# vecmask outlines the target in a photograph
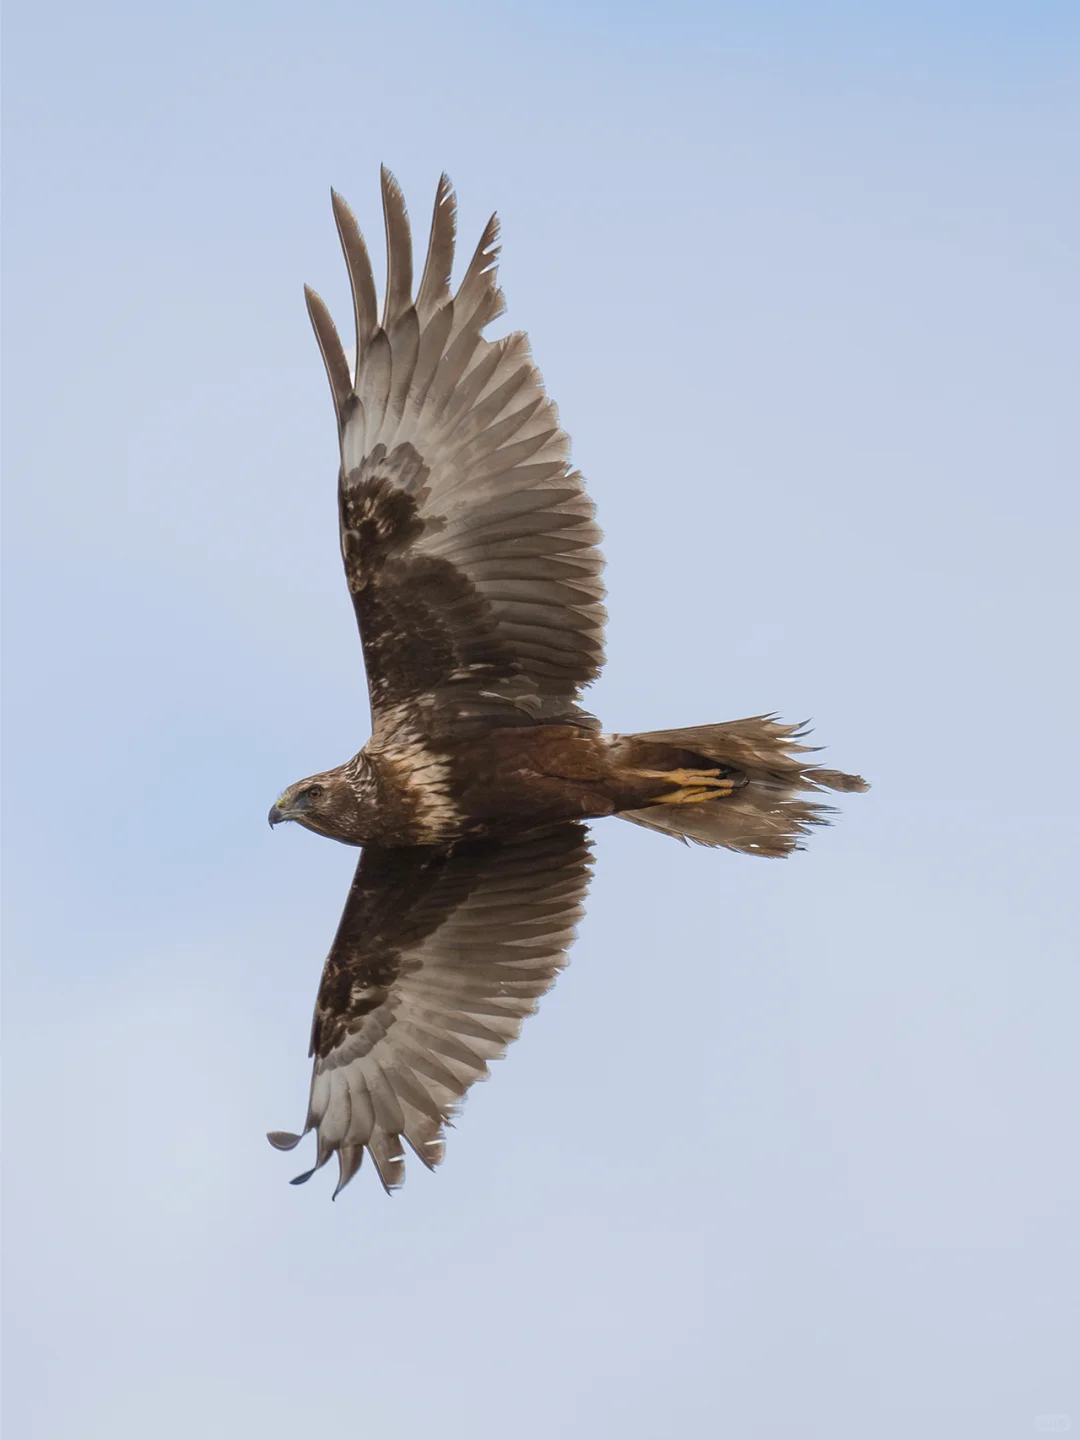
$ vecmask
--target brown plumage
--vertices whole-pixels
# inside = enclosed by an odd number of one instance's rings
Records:
[[[311,1040],[314,1071],[305,1130],[317,1131],[315,1171],[337,1153],[340,1190],[368,1152],[388,1190],[403,1180],[403,1138],[429,1167],[441,1160],[445,1126],[468,1089],[504,1051],[566,960],[590,873],[585,820],[612,815],[688,840],[764,856],[784,856],[829,813],[814,797],[823,790],[865,790],[864,780],[808,763],[800,729],[769,716],[644,735],[606,735],[578,702],[603,663],[603,591],[594,512],[522,333],[489,343],[482,331],[504,308],[495,278],[497,221],[490,220],[457,293],[450,293],[456,205],[446,176],[439,183],[426,263],[414,299],[410,227],[399,188],[384,168],[382,178],[389,269],[381,321],[368,252],[353,215],[337,194],[332,203],[353,292],[356,358],[351,366],[322,299],[308,289],[309,310],[330,381],[340,438],[339,511],[343,563],[361,637],[372,708],[372,738],[352,760],[289,787],[270,812],[271,825],[286,819],[363,850],[320,986]],[[272,1144],[291,1149],[301,1137],[275,1131]]]

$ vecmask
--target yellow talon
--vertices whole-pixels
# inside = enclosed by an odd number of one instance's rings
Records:
[[[646,778],[652,778],[669,780],[681,786],[693,786],[710,783],[713,779],[719,775],[719,769],[705,770],[695,770],[678,769],[674,770],[636,770],[635,773]]]
[[[638,770],[633,773],[645,778],[671,781],[677,788],[650,803],[681,804],[699,803],[729,796],[745,782],[741,779],[721,778],[719,767],[709,770],[676,769],[672,770]]]
[[[659,797],[656,803],[675,804],[684,804],[699,803],[728,796],[732,794],[736,788],[736,782],[730,779],[712,779],[706,784],[697,783],[682,787]]]

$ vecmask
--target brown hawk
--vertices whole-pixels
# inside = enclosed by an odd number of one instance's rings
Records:
[[[318,1134],[314,1171],[338,1154],[338,1190],[356,1173],[367,1150],[387,1190],[404,1179],[403,1138],[429,1168],[442,1159],[445,1127],[468,1089],[506,1049],[566,961],[590,873],[586,821],[611,814],[683,839],[764,856],[784,856],[829,812],[813,798],[822,790],[863,790],[863,779],[807,763],[802,730],[766,716],[685,729],[628,735],[606,734],[578,702],[603,662],[602,562],[592,507],[522,332],[489,342],[482,332],[504,309],[495,274],[497,219],[491,217],[456,294],[451,289],[456,200],[445,175],[438,186],[426,262],[414,294],[411,232],[401,191],[385,168],[381,176],[389,271],[380,319],[369,255],[353,214],[336,193],[332,204],[352,288],[356,350],[351,364],[324,304],[309,288],[306,301],[330,381],[340,440],[339,511],[343,564],[361,636],[372,710],[372,737],[353,759],[289,786],[269,813],[271,825],[287,820],[363,850],[319,989],[311,1040],[314,1069],[305,1128]],[[291,1149],[301,1137],[274,1131],[272,1144]]]

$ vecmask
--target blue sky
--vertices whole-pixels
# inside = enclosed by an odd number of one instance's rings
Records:
[[[9,5],[6,41],[6,1399],[10,1434],[52,1440],[296,1435],[591,1437],[1016,1437],[1047,1413],[1079,1420],[1076,847],[1071,791],[1076,661],[1079,26],[1074,5],[535,6]],[[352,754],[367,734],[363,671],[335,548],[333,416],[299,288],[306,280],[347,313],[327,189],[341,188],[379,249],[379,162],[396,170],[421,233],[442,168],[457,183],[463,250],[499,209],[510,325],[526,329],[599,508],[609,566],[609,664],[590,701],[613,730],[692,724],[769,710],[813,721],[832,761],[874,782],[805,853],[783,864],[694,850],[612,821],[597,827],[597,877],[571,965],[489,1084],[473,1092],[438,1176],[417,1175],[389,1202],[365,1172],[332,1207],[325,1175],[298,1191],[262,1134],[302,1119],[309,1009],[355,856],[303,832],[269,834],[264,814],[284,783]]]

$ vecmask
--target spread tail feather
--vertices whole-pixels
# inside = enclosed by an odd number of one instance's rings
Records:
[[[785,856],[797,847],[812,825],[828,824],[834,809],[809,797],[824,790],[855,792],[870,788],[863,778],[809,763],[803,758],[818,748],[798,743],[809,733],[804,725],[785,725],[769,714],[731,722],[626,736],[625,741],[670,746],[684,756],[689,753],[739,774],[742,784],[730,795],[696,804],[654,804],[647,808],[620,811],[621,818],[683,840],[710,846],[723,846],[749,854],[770,857]]]

